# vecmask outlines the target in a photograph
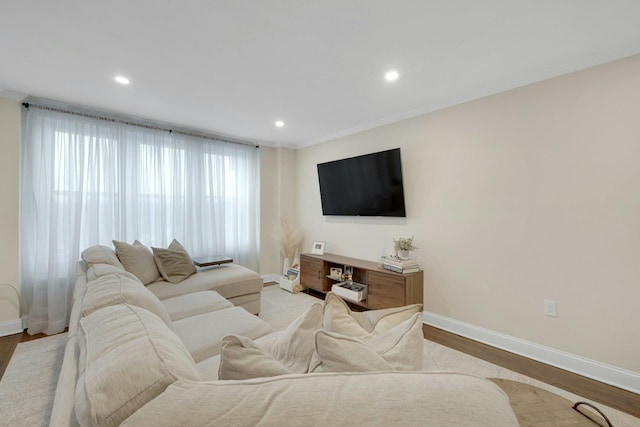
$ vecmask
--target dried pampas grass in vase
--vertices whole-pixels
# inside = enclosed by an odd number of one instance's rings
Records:
[[[286,219],[281,218],[279,228],[274,229],[273,236],[274,240],[280,245],[280,252],[284,259],[283,274],[293,265],[291,260],[295,260],[298,248],[302,240],[302,237],[299,230],[291,225]]]

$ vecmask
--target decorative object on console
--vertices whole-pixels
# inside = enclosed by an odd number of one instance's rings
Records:
[[[312,254],[319,255],[323,255],[324,253],[325,242],[323,241],[314,241],[312,245],[311,255]]]
[[[394,239],[393,238],[394,246],[398,256],[402,259],[409,259],[409,251],[413,250],[418,249],[413,243],[413,237],[407,238],[402,238]]]
[[[347,265],[345,265],[344,270],[345,271],[344,276],[344,280],[348,282],[352,281],[353,279],[353,266]]]
[[[342,280],[342,268],[338,268],[332,267],[330,269],[330,278],[334,279],[335,280]]]
[[[403,259],[399,257],[389,256],[391,257],[386,257],[383,263],[383,268],[390,271],[403,274],[415,272],[419,272],[419,267],[416,261],[407,259]]]
[[[359,302],[365,300],[367,297],[367,289],[365,285],[363,285],[347,281],[348,282],[337,283],[332,285],[332,292],[338,295],[344,299],[355,302]]]

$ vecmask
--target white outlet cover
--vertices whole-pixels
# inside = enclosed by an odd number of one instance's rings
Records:
[[[557,301],[545,300],[544,303],[543,311],[544,315],[553,317],[557,317]]]

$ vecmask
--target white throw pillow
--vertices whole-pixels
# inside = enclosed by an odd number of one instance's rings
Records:
[[[422,305],[418,304],[379,310],[371,310],[363,312],[355,312],[350,309],[343,299],[330,291],[326,296],[323,310],[324,318],[323,325],[325,331],[334,332],[347,336],[357,338],[366,341],[383,334],[403,322],[413,317],[415,313],[422,313]]]
[[[137,240],[132,244],[113,240],[113,243],[116,249],[116,253],[125,270],[130,272],[136,276],[144,285],[154,282],[160,278],[160,274],[156,265],[152,251]]]
[[[393,370],[412,371],[418,371],[422,370],[423,346],[423,340],[421,314],[416,312],[412,317],[389,330],[365,342],[360,339],[325,331],[317,331],[315,339],[315,354],[308,372],[364,372]]]
[[[322,328],[322,308],[320,304],[315,304],[288,326],[279,337],[263,347],[256,344],[248,338],[236,336],[223,337],[221,349],[219,373],[219,379],[244,379],[273,376],[294,373],[308,373],[315,346],[314,341],[315,333]]]

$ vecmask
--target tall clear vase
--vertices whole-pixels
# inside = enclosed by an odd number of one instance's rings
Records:
[[[283,275],[286,275],[288,270],[291,266],[290,260],[287,256],[287,258],[284,258],[283,265]]]

